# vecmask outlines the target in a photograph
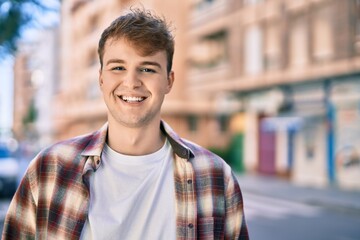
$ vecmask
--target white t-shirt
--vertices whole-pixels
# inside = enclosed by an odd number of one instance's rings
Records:
[[[176,238],[175,196],[173,173],[173,159],[171,146],[166,139],[164,146],[158,151],[148,155],[138,156],[130,156],[121,154],[114,151],[107,144],[104,148],[102,155],[102,164],[98,170],[90,176],[90,200],[89,213],[81,235],[81,239],[93,240],[129,239],[133,240],[140,239],[163,239],[170,240]]]

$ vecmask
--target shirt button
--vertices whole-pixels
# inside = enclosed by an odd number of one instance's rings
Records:
[[[188,184],[192,184],[192,180],[190,179],[188,179],[187,182]]]
[[[188,227],[191,229],[195,226],[191,223],[187,225],[189,226]]]

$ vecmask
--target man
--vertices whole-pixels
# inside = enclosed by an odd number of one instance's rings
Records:
[[[108,111],[108,123],[96,132],[58,143],[42,151],[31,163],[13,199],[4,223],[3,239],[186,239],[249,239],[244,216],[242,195],[236,179],[230,168],[222,159],[208,151],[190,142],[180,138],[160,117],[160,111],[165,95],[170,92],[174,81],[174,73],[171,69],[174,49],[174,42],[166,21],[145,10],[133,10],[117,19],[102,33],[98,50],[100,60],[99,83]]]

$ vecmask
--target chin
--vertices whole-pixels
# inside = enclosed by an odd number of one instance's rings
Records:
[[[125,120],[121,120],[117,121],[117,122],[126,127],[133,128],[138,128],[143,127],[150,124],[151,121],[152,120],[144,118],[146,119],[139,119]]]

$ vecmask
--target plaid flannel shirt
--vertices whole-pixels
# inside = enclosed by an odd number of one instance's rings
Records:
[[[91,134],[75,138],[56,144],[41,152],[32,160],[12,201],[5,219],[2,240],[19,239],[79,239],[83,227],[87,217],[89,206],[89,174],[96,174],[96,170],[101,166],[101,154],[106,138],[108,127],[106,123],[101,129]],[[227,164],[220,158],[209,151],[179,137],[165,122],[161,122],[161,129],[170,142],[174,152],[174,174],[176,201],[176,219],[177,239],[249,239],[244,216],[242,194],[236,178]]]

